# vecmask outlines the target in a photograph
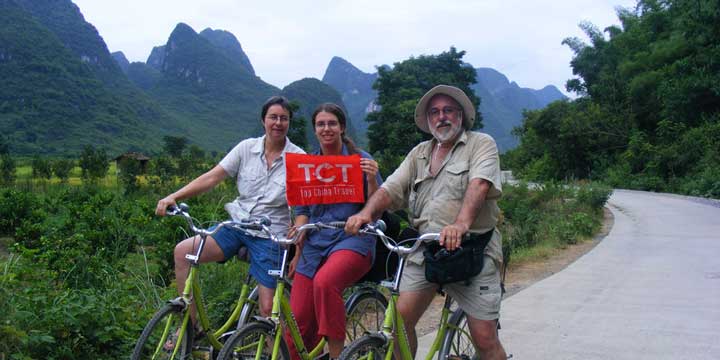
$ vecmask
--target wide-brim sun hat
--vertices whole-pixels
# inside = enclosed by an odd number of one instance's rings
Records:
[[[466,129],[471,129],[474,123],[476,114],[474,106],[468,96],[460,89],[456,87],[447,85],[437,85],[424,94],[418,103],[415,110],[415,121],[418,128],[427,133],[430,133],[427,116],[427,107],[431,99],[436,95],[442,94],[450,97],[459,103],[462,108],[463,116],[463,127]]]

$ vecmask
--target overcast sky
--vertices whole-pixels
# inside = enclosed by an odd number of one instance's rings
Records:
[[[152,47],[165,44],[176,23],[184,22],[199,32],[206,28],[228,30],[236,36],[250,59],[257,75],[267,82],[281,88],[306,76],[321,79],[332,56],[341,56],[364,72],[375,72],[375,66],[403,61],[411,56],[437,54],[453,46],[467,52],[463,59],[475,67],[491,67],[501,72],[521,86],[539,89],[551,83],[564,92],[565,81],[573,76],[569,64],[573,53],[560,43],[564,38],[576,36],[588,40],[577,25],[582,21],[590,21],[601,29],[618,22],[615,7],[634,7],[636,0],[561,0],[549,1],[487,0],[402,1],[386,0],[282,1],[200,0],[74,0],[87,20],[96,27],[111,51],[122,51],[130,61],[146,61]]]

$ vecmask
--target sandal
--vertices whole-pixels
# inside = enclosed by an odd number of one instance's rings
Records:
[[[163,350],[166,352],[171,352],[175,349],[176,343],[178,339],[178,335],[179,329],[177,331],[169,335],[167,340],[163,346]]]

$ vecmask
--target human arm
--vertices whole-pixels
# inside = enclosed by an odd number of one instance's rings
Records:
[[[447,250],[451,251],[456,249],[460,246],[462,238],[468,231],[477,216],[479,210],[482,206],[489,191],[492,185],[489,181],[481,178],[474,178],[469,183],[464,195],[462,206],[453,224],[447,225],[441,230],[439,242],[441,246],[445,246]]]
[[[385,210],[390,206],[392,202],[390,196],[384,188],[380,188],[370,197],[361,211],[356,214],[349,217],[346,222],[344,231],[351,234],[358,234],[360,227],[380,217]]]
[[[176,205],[176,202],[180,200],[192,197],[210,190],[216,186],[228,176],[224,168],[218,165],[207,172],[201,175],[180,189],[173,193],[158,201],[155,213],[160,216],[164,216],[167,208],[171,205]]]

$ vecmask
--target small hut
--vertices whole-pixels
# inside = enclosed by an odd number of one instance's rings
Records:
[[[126,152],[114,158],[116,165],[116,167],[119,171],[122,161],[124,160],[137,161],[140,166],[141,173],[146,173],[147,165],[150,159],[149,157],[141,153],[137,152]]]

